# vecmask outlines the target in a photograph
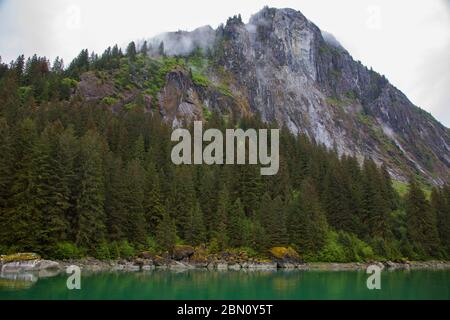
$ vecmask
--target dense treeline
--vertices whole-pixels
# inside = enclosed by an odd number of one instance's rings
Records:
[[[35,251],[49,257],[66,258],[90,255],[104,259],[130,256],[141,250],[166,251],[181,242],[194,245],[205,245],[212,252],[235,248],[263,255],[273,246],[292,246],[307,260],[334,261],[355,261],[381,259],[421,259],[450,257],[450,186],[434,188],[429,199],[414,179],[410,182],[408,195],[401,198],[394,189],[387,170],[366,159],[361,166],[355,157],[339,157],[336,152],[311,142],[304,136],[296,137],[283,128],[280,137],[280,170],[276,176],[261,176],[258,166],[247,165],[223,166],[174,166],[170,159],[172,128],[163,122],[157,112],[150,113],[139,107],[114,113],[100,104],[70,96],[78,78],[83,71],[119,68],[124,57],[132,64],[138,54],[135,44],[130,44],[125,55],[115,46],[99,57],[83,50],[66,70],[61,59],[57,59],[51,68],[47,59],[35,56],[25,61],[23,55],[10,65],[0,64],[0,252]],[[204,128],[258,128],[267,126],[256,117],[241,119],[212,114]]]

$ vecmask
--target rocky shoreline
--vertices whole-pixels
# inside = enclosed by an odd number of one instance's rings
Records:
[[[151,262],[133,261],[102,261],[94,259],[84,259],[82,260],[58,261],[63,270],[70,265],[78,265],[83,271],[94,272],[112,272],[117,271],[132,272],[156,270],[168,270],[179,271],[188,270],[231,271],[266,271],[289,270],[316,271],[365,271],[369,265],[378,265],[383,270],[450,270],[450,261],[414,261],[402,263],[398,263],[389,261],[385,262],[359,263],[332,263],[328,262],[324,263],[294,263],[282,264],[275,262],[257,262],[229,263],[225,261],[212,262],[206,265],[186,262],[172,261],[162,264],[152,264]]]
[[[89,258],[74,260],[53,261],[41,259],[38,255],[30,253],[26,254],[18,254],[11,256],[4,256],[0,261],[0,275],[6,275],[37,272],[40,277],[50,277],[65,271],[68,266],[73,265],[80,267],[83,272],[133,272],[159,270],[184,271],[188,270],[233,271],[266,271],[289,270],[318,271],[351,271],[366,270],[369,265],[377,264],[382,270],[418,270],[422,269],[435,270],[443,270],[450,269],[450,261],[428,261],[394,262],[390,261],[382,262],[348,263],[304,263],[298,257],[287,254],[269,259],[260,259],[248,257],[241,253],[231,254],[211,255],[200,257],[190,253],[188,249],[176,254],[160,256],[143,253],[135,258],[108,261]]]

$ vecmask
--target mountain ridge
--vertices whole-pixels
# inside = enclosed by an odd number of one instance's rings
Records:
[[[366,156],[373,159],[380,165],[384,162],[395,179],[405,181],[409,175],[420,175],[433,184],[441,184],[450,181],[450,131],[430,115],[410,102],[408,98],[384,77],[353,59],[349,52],[305,17],[302,13],[293,9],[278,9],[266,7],[251,17],[246,25],[239,16],[234,16],[215,30],[206,25],[189,32],[181,31],[165,34],[150,40],[149,57],[167,56],[186,59],[186,67],[175,67],[168,71],[159,91],[154,93],[148,107],[156,106],[162,116],[176,126],[185,120],[202,119],[210,112],[215,111],[225,114],[231,112],[240,116],[259,114],[264,121],[277,123],[288,128],[292,132],[305,134],[311,139],[330,148],[335,148],[338,153],[353,155],[362,161]],[[138,89],[145,89],[144,81],[134,78],[134,83]],[[194,57],[191,62],[185,57]]]

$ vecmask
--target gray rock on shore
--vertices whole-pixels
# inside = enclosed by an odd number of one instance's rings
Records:
[[[52,270],[59,270],[61,265],[57,262],[48,260],[27,260],[25,261],[17,261],[7,262],[1,265],[1,273],[10,273],[33,272],[42,272],[45,274],[43,271]]]

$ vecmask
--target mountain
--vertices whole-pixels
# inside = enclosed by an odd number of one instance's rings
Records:
[[[300,12],[292,9],[265,8],[253,16],[246,25],[239,16],[233,17],[215,30],[210,27],[202,27],[191,32],[177,32],[164,34],[149,40],[148,56],[155,58],[165,56],[164,73],[159,73],[160,86],[149,87],[149,73],[154,67],[151,61],[142,61],[121,72],[128,72],[133,86],[125,89],[117,87],[117,72],[109,74],[99,83],[99,76],[91,72],[83,74],[76,92],[88,99],[103,99],[113,95],[116,99],[111,104],[116,108],[123,107],[143,92],[148,110],[158,110],[164,118],[175,126],[186,120],[207,118],[211,111],[242,116],[258,114],[263,121],[276,123],[287,128],[292,132],[305,134],[311,139],[330,148],[335,148],[339,154],[351,154],[361,160],[370,156],[377,164],[385,163],[391,175],[398,180],[405,180],[411,173],[433,184],[442,184],[450,181],[450,131],[428,113],[411,103],[406,96],[383,76],[356,61],[330,34],[323,32]]]

